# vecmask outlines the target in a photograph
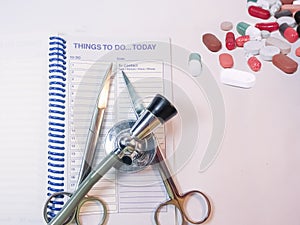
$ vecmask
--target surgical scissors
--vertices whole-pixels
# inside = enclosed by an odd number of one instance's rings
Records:
[[[159,146],[159,144],[157,141],[156,157],[155,159],[158,164],[158,168],[165,187],[168,195],[170,199],[163,203],[159,204],[155,212],[154,218],[157,225],[161,225],[159,217],[162,208],[172,204],[177,210],[178,208],[181,218],[181,224],[183,225],[188,222],[194,224],[201,224],[207,220],[211,212],[211,205],[209,200],[207,196],[203,193],[197,190],[193,190],[181,195],[179,192],[175,182],[172,177],[171,173],[166,163],[166,159],[163,154]],[[144,111],[144,107],[141,102],[141,98],[139,97],[130,81],[124,71],[122,71],[123,76],[133,107],[135,111],[136,116],[138,116]],[[203,204],[202,208],[205,209],[202,214],[201,218],[191,218],[191,215],[187,212],[188,202],[191,198],[195,199]]]
[[[78,182],[75,189],[79,186],[88,175],[91,172],[97,145],[101,128],[103,121],[105,110],[107,107],[110,88],[112,74],[112,70],[113,64],[111,63],[104,77],[102,85],[99,94],[97,98],[97,103],[94,110],[89,129],[84,153],[80,170],[79,175]],[[65,225],[75,219],[76,223],[80,225],[79,213],[83,205],[87,202],[97,202],[101,206],[103,210],[103,214],[99,224],[103,224],[106,220],[107,216],[107,209],[105,203],[101,199],[90,196],[85,196],[80,203],[76,209],[69,218],[69,219],[64,222]],[[73,195],[68,192],[57,192],[52,195],[48,200],[45,205],[44,212],[44,217],[47,222],[51,222],[47,214],[47,208],[53,199],[63,195],[70,197]]]
[[[87,194],[96,183],[113,167],[119,168],[122,163],[130,166],[135,158],[135,147],[131,147],[131,142],[141,141],[145,141],[158,126],[162,125],[177,114],[176,108],[164,97],[158,94],[153,99],[142,115],[135,121],[129,131],[129,143],[122,144],[121,140],[116,141],[118,145],[103,158],[102,161],[97,164],[80,184],[70,197],[65,203],[62,208],[53,219],[48,222],[48,225],[61,225],[65,223],[72,214],[76,213],[77,209],[85,198]],[[104,217],[106,218],[106,213]]]

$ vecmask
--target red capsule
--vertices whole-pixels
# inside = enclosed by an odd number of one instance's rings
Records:
[[[253,56],[249,58],[247,62],[251,70],[255,72],[259,71],[261,68],[261,62],[254,56]]]
[[[271,32],[275,31],[279,29],[279,24],[276,22],[270,22],[266,23],[258,23],[254,26],[260,30],[266,30],[270,32]]]
[[[248,35],[244,35],[239,37],[236,39],[236,46],[239,47],[243,47],[244,45],[244,43],[248,42],[250,40],[250,36]]]
[[[263,19],[269,19],[271,15],[269,11],[257,6],[251,6],[248,8],[248,12],[251,16]]]
[[[229,32],[226,34],[226,38],[225,40],[226,44],[226,48],[229,50],[231,50],[235,49],[236,45],[234,33],[233,32]]]
[[[282,23],[284,24],[281,24],[279,30],[281,34],[285,39],[291,43],[293,43],[297,41],[299,37],[297,31],[295,30],[286,23]]]

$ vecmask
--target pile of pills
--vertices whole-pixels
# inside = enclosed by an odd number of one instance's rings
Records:
[[[221,23],[220,28],[226,32],[224,45],[213,33],[207,33],[202,36],[202,40],[205,46],[212,52],[217,52],[222,49],[223,44],[229,52],[239,48],[243,48],[247,62],[247,63],[252,71],[256,72],[260,70],[262,65],[262,61],[270,61],[279,69],[288,74],[292,74],[296,72],[298,68],[298,63],[289,55],[293,54],[300,57],[300,42],[298,41],[300,36],[300,0],[295,1],[287,0],[247,0],[247,9],[250,16],[260,19],[256,24],[252,24],[244,22],[237,23],[235,27],[237,31],[233,31],[234,27],[232,23],[227,21]],[[229,53],[223,53],[219,55],[219,61],[221,66],[226,69],[234,67],[234,61],[233,56]],[[295,52],[291,52],[292,46],[297,45]],[[275,33],[280,33],[280,35],[272,35]]]

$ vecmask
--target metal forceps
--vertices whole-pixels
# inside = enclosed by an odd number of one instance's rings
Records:
[[[195,224],[201,224],[207,220],[211,212],[211,205],[209,200],[207,196],[203,193],[197,190],[193,190],[181,195],[178,190],[175,182],[172,177],[171,173],[166,163],[166,161],[157,141],[156,157],[155,159],[158,164],[159,171],[170,200],[160,204],[156,209],[154,218],[157,225],[161,225],[159,217],[162,208],[168,205],[173,205],[178,210],[181,217],[181,224],[183,225],[188,223]],[[137,117],[143,112],[144,108],[140,98],[134,89],[134,88],[124,71],[122,71],[123,77],[130,97]],[[201,218],[192,218],[187,211],[187,203],[190,198],[195,198],[200,201],[200,199],[202,204],[201,208],[205,209],[203,213],[200,210],[200,214],[202,214]]]
[[[106,107],[107,107],[108,99],[110,88],[112,74],[112,70],[113,64],[110,64],[109,69],[107,70],[103,80],[103,83],[97,98],[97,103],[93,113],[89,129],[84,153],[80,170],[79,175],[78,182],[75,189],[82,183],[91,171],[97,145]],[[87,202],[97,202],[101,206],[103,210],[103,214],[101,220],[100,218],[99,224],[103,224],[106,220],[107,216],[107,208],[105,204],[101,199],[91,196],[85,196],[78,205],[76,209],[68,219],[63,224],[67,224],[72,221],[75,220],[78,225],[81,225],[79,214],[82,206]],[[50,222],[47,213],[47,208],[51,201],[53,199],[63,195],[70,197],[73,195],[68,192],[57,192],[51,196],[48,200],[45,205],[44,212],[44,217],[47,222]]]

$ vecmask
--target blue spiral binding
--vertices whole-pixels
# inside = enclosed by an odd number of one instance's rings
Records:
[[[49,95],[48,106],[49,110],[48,119],[49,120],[48,129],[48,191],[47,195],[50,196],[56,192],[64,191],[64,185],[65,149],[65,127],[66,81],[67,81],[66,76],[66,41],[60,37],[54,36],[50,37],[49,46]],[[62,197],[51,200],[51,204],[48,205],[48,216],[51,220],[61,208],[64,203]]]

